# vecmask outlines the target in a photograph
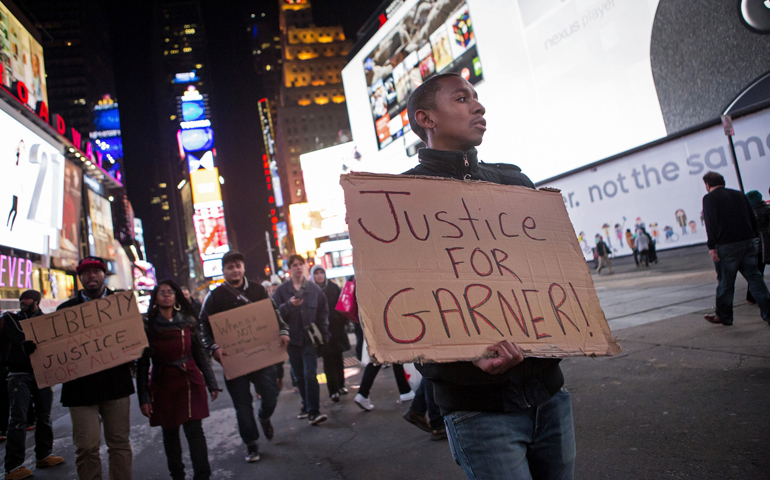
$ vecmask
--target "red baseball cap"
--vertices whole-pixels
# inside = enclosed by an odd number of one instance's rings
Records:
[[[93,256],[82,258],[76,267],[76,271],[78,275],[84,271],[91,268],[98,268],[106,273],[107,269],[102,258]]]

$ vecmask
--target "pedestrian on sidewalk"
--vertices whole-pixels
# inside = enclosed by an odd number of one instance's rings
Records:
[[[561,388],[564,382],[558,359],[524,358],[520,348],[508,341],[501,341],[487,348],[499,356],[480,358],[472,362],[428,363],[418,366],[424,377],[433,383],[435,401],[441,409],[448,432],[450,446],[455,460],[463,469],[469,479],[547,478],[572,480],[576,452],[572,413],[569,391]],[[485,181],[534,188],[533,182],[512,164],[487,164],[479,162],[476,148],[482,141],[486,128],[485,112],[472,85],[457,74],[442,74],[432,77],[415,89],[408,101],[409,126],[428,146],[418,151],[420,164],[404,174]]]
[[[29,422],[35,424],[35,440],[36,468],[45,468],[63,464],[65,458],[52,455],[54,438],[51,417],[53,391],[51,387],[38,388],[29,356],[36,348],[34,341],[26,341],[20,322],[43,314],[39,307],[41,294],[34,290],[25,290],[20,297],[21,310],[15,314],[5,313],[0,321],[0,341],[8,346],[6,361],[8,376],[9,413],[10,417],[5,456],[5,480],[19,480],[33,476],[33,472],[23,466],[26,447],[26,433]],[[34,419],[28,417],[29,406],[34,403],[36,407]]]
[[[613,272],[609,256],[610,250],[608,246],[604,241],[600,234],[596,234],[595,238],[596,246],[596,250],[598,258],[598,265],[596,271],[599,275],[601,271],[605,266],[608,268],[608,274],[612,274]]]
[[[250,388],[252,383],[260,400],[258,415],[265,438],[271,441],[275,433],[270,419],[276,407],[279,392],[275,364],[224,382],[233,402],[240,435],[247,448],[246,462],[252,463],[260,459],[258,446],[259,432],[254,415],[252,394]],[[245,278],[245,256],[237,251],[231,250],[222,257],[222,265],[225,282],[211,292],[204,301],[199,320],[203,344],[208,349],[215,360],[221,364],[223,355],[228,355],[215,342],[209,318],[213,315],[269,298],[267,291],[258,283]],[[280,313],[276,309],[276,316],[282,348],[289,344],[288,327],[284,322]]]
[[[759,234],[755,241],[757,244],[757,258],[758,268],[761,276],[764,277],[765,264],[770,263],[770,206],[763,201],[761,193],[756,190],[752,190],[746,194],[748,200],[757,222],[757,229]],[[747,290],[746,302],[754,304],[756,302],[750,290]]]
[[[346,393],[344,372],[343,353],[351,348],[346,328],[348,321],[342,314],[335,309],[342,291],[339,286],[326,278],[326,273],[323,267],[316,264],[311,270],[311,275],[315,283],[323,290],[329,309],[329,327],[330,339],[322,348],[322,355],[328,390],[332,402],[339,402],[340,395]]]
[[[705,319],[714,324],[733,325],[733,312],[734,286],[736,275],[740,271],[748,283],[749,288],[760,309],[762,318],[770,325],[770,294],[762,276],[759,271],[757,261],[757,246],[755,242],[758,232],[756,219],[746,196],[740,192],[726,188],[724,178],[716,172],[707,172],[703,178],[707,194],[703,198],[703,211],[708,240],[709,253],[718,271],[718,285],[716,295],[716,313],[705,315]]]
[[[627,229],[625,235],[626,240],[629,247],[632,250],[636,267],[640,266],[638,255],[638,250],[636,246],[635,238],[630,229]]]
[[[424,378],[422,378],[409,410],[402,417],[425,432],[431,433],[431,440],[443,440],[447,438],[446,428],[439,408],[434,399],[432,383]]]
[[[650,238],[646,233],[644,228],[642,227],[637,230],[635,242],[640,256],[640,264],[643,263],[645,267],[649,267],[649,260]]]
[[[184,295],[184,297],[189,303],[194,313],[194,317],[197,325],[197,319],[199,318],[201,309],[203,304],[194,296],[193,296],[188,288],[182,285],[181,290]]]
[[[377,375],[383,366],[383,364],[376,365],[370,362],[365,367],[358,393],[353,401],[362,409],[368,411],[373,410],[374,406],[369,399],[370,392]],[[403,365],[399,364],[392,364],[393,371],[399,392],[399,398],[401,402],[409,401],[415,398],[415,394],[411,389],[405,375]]]
[[[328,326],[329,308],[323,291],[313,282],[307,281],[304,274],[305,259],[298,255],[292,255],[288,261],[291,279],[279,286],[275,293],[275,301],[283,317],[289,325],[290,342],[287,349],[292,371],[296,379],[303,405],[297,418],[307,418],[311,425],[317,425],[327,420],[327,415],[320,413],[320,390],[317,378],[317,363],[318,353],[315,346],[328,342],[330,337]]]
[[[131,426],[130,419],[130,396],[135,392],[131,370],[134,361],[69,381],[62,385],[61,394],[61,403],[69,409],[72,425],[73,442],[76,447],[76,464],[79,480],[93,480],[102,478],[100,450],[102,427],[104,431],[104,438],[108,448],[110,480],[130,480],[132,476],[132,451],[129,439]],[[80,281],[84,288],[78,291],[75,297],[59,305],[58,310],[67,308],[105,297],[115,292],[105,287],[107,269],[102,258],[92,256],[81,259],[76,269]]]
[[[161,426],[168,467],[173,480],[185,480],[185,474],[179,428],[182,426],[188,442],[195,480],[208,480],[211,475],[206,440],[202,427],[202,419],[209,416],[207,388],[213,402],[220,391],[209,358],[201,340],[195,312],[180,287],[172,280],[164,280],[158,283],[151,296],[148,312],[144,320],[144,326],[149,345],[137,363],[137,390],[142,414],[149,418],[151,427]]]

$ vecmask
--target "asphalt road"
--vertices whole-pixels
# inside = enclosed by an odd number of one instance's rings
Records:
[[[761,320],[757,307],[744,304],[745,284],[741,278],[737,285],[735,326],[729,327],[711,325],[701,318],[713,305],[716,276],[704,246],[661,253],[658,265],[637,269],[629,258],[614,261],[614,275],[594,276],[599,296],[614,334],[618,336],[624,352],[614,357],[597,359],[573,358],[562,361],[567,387],[572,394],[578,453],[575,476],[579,479],[770,479],[770,458],[766,446],[770,440],[770,327]],[[244,463],[245,449],[238,436],[232,404],[226,391],[211,406],[211,416],[204,421],[214,479],[459,479],[466,478],[451,457],[446,441],[435,441],[400,417],[409,407],[398,402],[398,393],[391,369],[382,369],[370,396],[376,410],[366,413],[352,403],[362,370],[351,357],[345,372],[352,392],[336,405],[330,402],[322,384],[322,410],[330,416],[329,422],[315,428],[296,418],[300,403],[288,380],[273,418],[276,434],[272,443],[260,438],[261,460],[255,464]],[[151,428],[141,414],[133,396],[131,440],[134,452],[134,479],[168,479],[160,428]],[[37,479],[76,479],[69,415],[59,404],[58,388],[54,406],[55,453],[65,456],[67,464],[48,470],[34,471]],[[34,466],[33,437],[28,434],[27,466]],[[106,447],[102,447],[106,479]],[[188,456],[188,477],[193,477]]]

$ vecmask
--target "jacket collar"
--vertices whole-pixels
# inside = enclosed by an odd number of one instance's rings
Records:
[[[467,174],[473,174],[478,168],[478,163],[477,150],[473,148],[465,152],[457,151],[444,151],[427,148],[423,148],[418,151],[419,161],[425,167],[435,171],[444,172],[450,174],[456,178],[462,178]],[[464,166],[466,158],[468,162],[468,167]]]

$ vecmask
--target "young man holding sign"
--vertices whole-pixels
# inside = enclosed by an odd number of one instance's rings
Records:
[[[564,382],[558,359],[524,358],[520,348],[506,339],[488,347],[495,357],[477,359],[473,362],[429,363],[419,367],[424,377],[433,383],[435,400],[444,415],[453,456],[470,479],[572,479],[575,456],[575,442],[569,393],[561,388]],[[404,175],[430,176],[483,181],[534,188],[533,183],[515,166],[508,164],[485,164],[478,161],[476,147],[481,144],[486,128],[485,111],[472,85],[457,74],[444,74],[430,78],[415,90],[409,100],[408,109],[411,128],[429,147],[419,150],[419,164]]]
[[[134,392],[134,385],[130,367],[133,361],[72,380],[62,385],[61,401],[64,406],[69,408],[72,424],[73,442],[76,447],[76,464],[79,480],[101,479],[101,460],[100,456],[101,432],[103,425],[105,441],[108,447],[110,480],[128,480],[132,478],[132,451],[129,439],[130,429],[130,397]],[[78,292],[74,298],[60,305],[56,310],[61,310],[105,297],[114,293],[105,287],[106,267],[102,259],[98,257],[85,257],[78,264],[76,271],[84,288]]]
[[[226,381],[226,387],[232,399],[236,414],[240,436],[247,446],[246,462],[255,462],[259,460],[258,438],[259,432],[254,415],[250,387],[252,383],[261,399],[261,404],[258,414],[264,435],[268,440],[272,440],[274,433],[270,418],[276,408],[279,390],[275,366],[270,366]],[[245,256],[239,252],[231,250],[222,257],[222,264],[225,283],[213,290],[205,299],[200,313],[200,325],[203,342],[217,362],[222,363],[222,356],[227,354],[215,341],[209,318],[216,314],[269,298],[265,289],[258,282],[250,282],[245,277]],[[288,328],[276,309],[282,348],[289,344]]]

